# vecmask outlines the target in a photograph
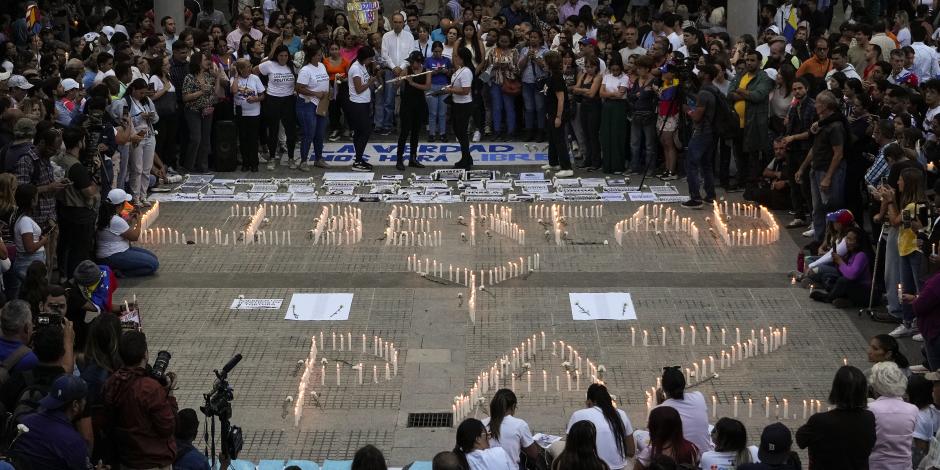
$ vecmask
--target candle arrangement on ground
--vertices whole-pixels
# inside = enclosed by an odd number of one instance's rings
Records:
[[[155,201],[148,211],[140,215],[140,228],[141,232],[149,229],[159,216],[160,212],[160,201]]]
[[[582,205],[542,204],[534,204],[529,206],[528,212],[529,218],[545,218],[559,216],[573,218],[602,218],[604,215],[604,206],[601,204],[595,204],[586,206]]]
[[[722,239],[728,246],[759,246],[772,244],[779,240],[779,226],[773,214],[763,206],[747,203],[731,203],[714,201],[712,207],[712,217],[706,217],[706,223],[714,227],[709,229],[716,237]],[[739,218],[762,222],[766,228],[759,228],[731,229],[728,223]]]
[[[536,253],[527,257],[521,257],[510,260],[503,264],[487,268],[483,268],[476,271],[469,268],[448,264],[445,276],[445,263],[428,257],[422,259],[416,254],[407,257],[407,271],[413,272],[469,287],[472,285],[470,276],[477,274],[481,284],[488,279],[486,285],[492,286],[504,281],[529,274],[540,269],[540,254]]]
[[[630,218],[622,220],[615,225],[615,238],[618,244],[622,245],[624,233],[637,232],[647,232],[654,231],[658,235],[664,232],[674,232],[688,234],[695,245],[699,243],[699,228],[690,217],[681,217],[673,208],[660,204],[643,204]]]
[[[260,204],[252,209],[252,205],[243,206],[236,204],[231,207],[230,217],[240,217],[249,216],[257,212],[259,206],[264,206],[265,210],[265,215],[268,217],[297,217],[298,213],[298,208],[297,204]]]
[[[319,385],[324,388],[328,384],[327,376],[332,375],[328,369],[329,360],[325,357],[317,358],[318,354],[325,356],[328,350],[339,353],[358,353],[367,359],[378,359],[383,363],[381,369],[379,364],[372,364],[372,381],[365,380],[364,375],[368,366],[363,360],[352,362],[334,358],[335,368],[335,385],[340,386],[344,383],[343,372],[347,367],[354,372],[354,380],[357,385],[362,386],[368,383],[377,384],[390,381],[392,377],[398,377],[399,350],[394,343],[376,334],[370,338],[365,333],[358,337],[350,332],[331,332],[328,338],[324,332],[320,330],[319,339],[315,336],[311,337],[311,345],[307,358],[298,362],[298,367],[303,370],[298,386],[296,399],[289,397],[294,403],[294,425],[298,426],[302,417],[304,404],[308,389],[313,387],[317,375],[319,375]],[[332,346],[327,348],[327,338]],[[360,347],[354,346],[354,341],[358,342]]]
[[[442,245],[443,235],[441,230],[435,230],[432,224],[441,220],[445,212],[442,206],[423,207],[405,206],[393,206],[387,217],[385,233],[383,237],[386,246],[406,246],[433,247]],[[451,211],[445,211],[448,215]]]
[[[350,206],[335,206],[331,204],[323,207],[319,217],[314,220],[314,228],[308,232],[309,236],[313,241],[314,245],[320,244],[331,245],[348,245],[361,242],[363,230],[362,219],[362,209]]]
[[[480,224],[487,228],[484,232],[489,239],[495,234],[505,237],[517,242],[521,245],[525,245],[525,230],[520,228],[518,224],[512,222],[512,209],[504,206],[499,206],[493,205],[493,210],[490,214],[488,208],[481,208],[479,204],[476,212],[480,214]],[[489,206],[487,203],[481,206]]]
[[[524,339],[519,345],[497,359],[488,367],[480,372],[467,392],[455,396],[452,404],[453,422],[457,423],[474,413],[477,407],[485,407],[487,402],[485,394],[491,390],[508,388],[518,393],[524,391],[530,393],[536,391],[560,393],[575,391],[580,392],[592,383],[602,383],[607,370],[604,365],[600,365],[583,355],[567,341],[551,339],[551,352],[546,348],[549,340],[543,331]],[[536,371],[536,364],[541,368],[541,382]]]

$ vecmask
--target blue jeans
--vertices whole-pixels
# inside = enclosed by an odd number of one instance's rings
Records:
[[[544,109],[545,107],[545,97],[537,87],[537,83],[528,83],[522,82],[522,93],[524,104],[524,108],[525,112],[524,117],[525,129],[530,130],[537,128],[543,131],[545,124],[545,120],[540,117],[545,115]]]
[[[910,294],[918,294],[923,285],[924,275],[923,271],[925,266],[925,257],[923,252],[915,251],[907,256],[900,256],[900,277],[903,293]],[[911,304],[902,304],[903,321],[905,325],[910,326],[914,319],[914,312]]]
[[[811,170],[811,187],[813,210],[813,219],[814,239],[818,242],[822,242],[825,235],[826,221],[826,214],[839,209],[844,208],[844,188],[846,165],[844,160],[833,173],[831,178],[829,190],[825,192],[820,189],[820,184],[826,174],[826,170]]]
[[[444,101],[445,95],[441,94],[436,96],[430,95],[426,97],[427,104],[429,112],[429,136],[446,135],[446,124],[447,106]],[[432,85],[432,91],[437,91],[444,88],[446,84]]]
[[[713,133],[709,131],[704,133],[695,131],[689,141],[686,162],[686,172],[688,180],[690,199],[694,201],[701,200],[700,189],[699,172],[701,171],[704,180],[705,198],[716,199],[715,191],[713,165],[714,154],[716,146],[716,139]]]
[[[302,163],[307,161],[311,143],[314,148],[314,161],[322,157],[324,138],[328,121],[328,116],[321,117],[316,114],[316,105],[312,103],[308,103],[298,99],[296,110],[297,117],[301,132],[301,136],[300,159]]]
[[[123,277],[135,277],[146,276],[154,274],[159,267],[159,262],[157,257],[151,252],[145,249],[131,246],[127,251],[114,254],[101,260],[106,264],[119,273]]]
[[[898,249],[898,228],[893,226],[889,226],[885,228],[885,239],[886,243],[884,251],[885,264],[884,281],[889,314],[899,319],[902,317],[902,307],[899,299],[897,295],[897,284],[901,283],[900,273],[901,269],[900,264],[900,255]]]
[[[383,129],[392,129],[394,126],[394,122],[396,98],[399,86],[397,82],[385,84],[380,93],[373,93],[373,95],[381,95],[381,97],[375,96],[376,100],[375,117],[374,123],[376,128]],[[386,70],[384,73],[384,81],[392,80],[396,77],[392,71]]]
[[[514,97],[503,93],[500,85],[494,84],[490,86],[490,90],[492,101],[492,109],[493,129],[494,133],[500,133],[504,130],[503,114],[505,111],[506,125],[509,134],[515,133],[516,127],[516,121]]]
[[[644,172],[648,164],[656,159],[657,149],[656,121],[654,120],[647,124],[638,124],[635,122],[631,124],[630,145],[631,154],[630,159],[630,167],[633,172]],[[645,152],[642,150],[645,146]]]

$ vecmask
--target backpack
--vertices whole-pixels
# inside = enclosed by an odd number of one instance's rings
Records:
[[[11,353],[7,358],[0,363],[0,387],[9,380],[12,370],[20,361],[26,355],[31,351],[29,347],[21,344],[18,348]]]
[[[13,444],[19,434],[18,426],[24,416],[38,411],[40,406],[39,402],[48,392],[52,384],[39,384],[30,370],[23,373],[26,386],[20,395],[15,408],[12,410],[7,410],[0,414],[0,452],[6,452]]]
[[[703,88],[702,89],[707,91],[715,97],[715,110],[713,124],[716,134],[722,139],[732,139],[738,136],[741,130],[739,126],[740,121],[740,117],[734,108],[726,97],[720,93],[715,92],[715,90]]]

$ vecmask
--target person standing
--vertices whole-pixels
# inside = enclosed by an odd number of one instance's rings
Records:
[[[429,112],[429,141],[433,142],[437,137],[441,143],[446,142],[446,123],[447,107],[444,94],[439,92],[448,85],[448,78],[452,71],[452,64],[450,59],[443,56],[443,44],[435,40],[431,47],[432,56],[426,58],[424,65],[426,69],[435,70],[431,77],[431,93],[427,94],[427,104]]]
[[[320,116],[317,112],[321,100],[328,100],[329,90],[329,76],[323,62],[322,50],[318,44],[311,44],[305,47],[304,53],[307,64],[302,67],[298,75],[295,87],[297,94],[297,115],[301,130],[301,151],[299,167],[300,171],[309,171],[306,165],[311,143],[314,149],[314,167],[327,168],[323,158],[323,147],[328,119],[327,115]]]
[[[693,106],[686,111],[694,123],[693,133],[687,149],[686,168],[690,199],[682,203],[683,207],[698,209],[704,206],[700,191],[699,176],[700,171],[704,181],[705,197],[704,203],[711,204],[716,198],[713,169],[714,153],[717,144],[717,140],[712,127],[720,92],[712,83],[719,70],[713,65],[707,64],[699,67],[699,77],[702,84]]]
[[[258,158],[259,128],[260,124],[261,104],[265,97],[265,88],[258,76],[251,73],[251,63],[246,59],[238,59],[235,64],[236,75],[231,82],[231,89],[235,104],[235,119],[239,140],[239,147],[242,159],[242,171],[257,172],[259,163]]]
[[[64,190],[57,193],[58,219],[61,226],[68,235],[59,245],[59,259],[66,273],[71,273],[79,263],[91,257],[94,244],[94,227],[100,201],[99,187],[94,183],[92,178],[81,159],[86,139],[84,127],[66,128],[63,132],[63,141],[65,145],[65,152],[56,157],[56,163],[65,170],[65,178],[70,182]]]
[[[152,75],[148,78],[148,82],[152,88],[153,93],[150,97],[154,104],[158,116],[156,132],[159,137],[156,141],[155,152],[166,166],[174,169],[178,167],[176,143],[179,123],[177,118],[178,106],[177,90],[170,80],[169,71],[170,65],[168,57],[158,57],[149,60]]]
[[[331,131],[329,139],[332,142],[339,140],[342,129],[341,119],[344,108],[349,95],[346,75],[351,63],[351,62],[341,55],[339,43],[334,42],[329,45],[329,55],[325,57],[323,62],[330,79],[331,97],[331,102],[329,110],[329,115]]]
[[[819,121],[817,122],[818,130],[811,148],[796,173],[796,181],[798,185],[802,180],[804,172],[810,169],[809,173],[812,199],[812,225],[815,239],[821,242],[825,234],[826,214],[841,208],[844,198],[845,163],[843,159],[843,150],[848,138],[838,99],[830,91],[823,91],[816,97],[815,104]]]
[[[420,131],[426,122],[428,111],[424,93],[431,88],[431,81],[429,75],[425,74],[413,77],[408,75],[423,73],[425,59],[421,52],[413,51],[409,57],[402,85],[400,122],[401,126],[397,148],[396,170],[405,171],[403,160],[404,147],[410,136],[410,155],[409,166],[413,168],[425,168],[418,160],[418,140]]]
[[[508,30],[499,30],[497,34],[497,46],[489,51],[482,68],[492,67],[492,80],[490,88],[490,92],[492,103],[492,112],[494,140],[506,142],[515,136],[516,128],[515,97],[521,90],[521,84],[518,80],[519,51],[512,46],[512,32]]]
[[[135,205],[150,205],[147,196],[147,192],[150,183],[149,176],[153,167],[156,138],[153,125],[158,122],[159,118],[154,104],[147,95],[148,91],[147,82],[140,77],[131,83],[127,100],[129,105],[129,116],[133,125],[133,130],[143,140],[131,146],[130,153],[128,184],[129,189],[135,200]]]
[[[287,151],[290,169],[296,169],[297,165],[293,155],[296,144],[296,118],[295,77],[294,66],[287,46],[277,45],[266,61],[253,68],[253,73],[267,76],[267,87],[266,96],[262,104],[262,115],[267,127],[267,148],[271,158],[267,166],[268,170],[273,170],[277,161],[279,126],[283,126],[286,139]]]
[[[389,135],[394,125],[396,98],[399,86],[398,82],[387,82],[402,75],[404,70],[408,66],[407,60],[410,54],[414,49],[415,40],[411,32],[404,31],[405,19],[399,12],[392,16],[392,31],[387,32],[382,36],[381,49],[384,64],[389,68],[384,71],[385,78],[384,95],[384,110],[378,131],[379,135]]]
[[[546,112],[552,112],[546,108],[546,97],[539,85],[543,84],[548,74],[547,65],[544,58],[548,50],[544,43],[542,32],[536,29],[529,32],[527,45],[521,49],[518,67],[521,73],[522,91],[524,106],[524,121],[527,135],[525,141],[543,142],[545,138],[545,129],[548,128],[548,134],[552,133],[551,122],[544,122],[539,118]]]
[[[579,117],[584,139],[582,147],[584,154],[583,164],[579,168],[584,168],[589,172],[600,170],[602,166],[602,159],[600,145],[600,131],[602,103],[599,95],[599,91],[603,77],[599,72],[599,58],[584,61],[584,68],[577,78],[575,86],[571,89],[576,101],[580,98],[580,104],[577,112]]]
[[[565,109],[568,105],[568,93],[566,84],[562,75],[562,61],[561,54],[556,51],[551,51],[545,54],[544,61],[550,75],[545,97],[545,126],[548,130],[548,151],[549,165],[554,168],[558,167],[561,171],[556,171],[554,176],[561,178],[571,177],[573,174],[565,130],[565,116],[571,112]]]
[[[353,139],[355,151],[355,160],[352,166],[352,171],[372,171],[372,165],[365,161],[364,156],[365,149],[373,130],[372,119],[370,113],[372,98],[372,86],[379,82],[379,78],[370,74],[370,69],[374,69],[375,53],[371,47],[366,46],[359,49],[357,53],[357,60],[349,67],[349,99],[346,112],[347,120],[354,134]]]
[[[775,83],[760,67],[762,56],[758,51],[747,51],[745,58],[745,73],[739,75],[730,85],[728,96],[739,116],[739,128],[743,130],[735,141],[734,150],[738,172],[737,182],[739,186],[743,184],[747,187],[756,185],[763,167],[762,162],[762,155],[768,153],[769,141],[767,134],[769,113],[769,95]]]
[[[604,76],[600,88],[600,97],[604,99],[600,122],[600,144],[602,155],[602,167],[605,174],[623,174],[626,163],[626,144],[623,134],[626,124],[626,95],[630,85],[628,76],[623,72],[623,66],[617,54],[608,66],[607,72]],[[655,110],[651,108],[649,112],[650,126],[655,122]],[[640,119],[646,119],[647,115],[640,115]],[[634,113],[634,120],[638,119],[637,113]],[[637,63],[637,69],[640,70],[641,65]],[[653,158],[654,154],[647,158]],[[633,128],[638,129],[635,124]]]
[[[653,58],[647,54],[635,59],[636,78],[629,92],[629,97],[632,104],[633,114],[630,129],[630,138],[631,156],[630,165],[632,174],[640,175],[645,173],[649,164],[654,163],[657,155],[656,120],[656,109],[658,101],[658,97],[653,85],[654,78],[651,72],[654,65]],[[602,87],[602,98],[604,88]]]
[[[185,109],[186,122],[189,129],[189,140],[183,167],[190,170],[200,173],[208,171],[208,156],[210,147],[212,116],[214,112],[214,98],[222,83],[221,69],[213,66],[208,53],[197,52],[192,55],[190,66],[190,74],[186,76],[182,88],[182,92]]]
[[[461,147],[461,159],[453,166],[456,168],[471,169],[474,162],[470,153],[468,129],[470,117],[473,113],[472,93],[473,72],[469,67],[472,63],[472,56],[469,50],[465,48],[459,48],[454,52],[453,61],[456,70],[451,78],[451,84],[443,89],[444,93],[451,95],[453,103],[451,107],[452,120],[455,136]]]

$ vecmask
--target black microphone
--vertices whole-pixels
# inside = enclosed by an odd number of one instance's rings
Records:
[[[242,359],[242,355],[239,353],[234,356],[223,368],[221,372],[222,375],[227,375]]]

